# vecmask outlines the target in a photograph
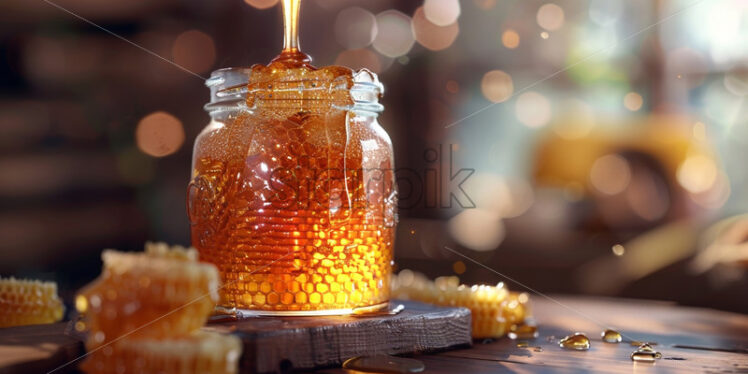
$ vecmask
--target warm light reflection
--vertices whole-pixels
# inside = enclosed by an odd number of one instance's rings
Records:
[[[456,242],[463,246],[476,251],[488,251],[496,249],[503,240],[505,235],[505,228],[499,216],[491,212],[481,209],[476,208],[474,209],[466,209],[450,219],[448,222],[448,227],[450,234]]]
[[[407,15],[395,10],[389,10],[379,13],[376,17],[378,31],[373,43],[373,47],[380,53],[388,57],[395,58],[407,54],[412,47],[415,41],[411,27],[411,19]]]
[[[458,0],[425,0],[423,7],[425,17],[432,23],[438,26],[447,26],[456,22],[461,12]]]
[[[623,103],[625,108],[631,111],[637,111],[642,108],[643,103],[643,99],[641,95],[635,92],[628,92],[624,97]]]
[[[340,53],[335,60],[335,65],[346,66],[355,69],[366,68],[377,74],[381,72],[382,66],[379,56],[369,49],[356,49],[354,50],[347,50]]]
[[[551,104],[549,100],[544,96],[536,92],[531,91],[521,94],[517,99],[515,106],[516,115],[519,121],[529,127],[537,128],[545,125],[550,121],[552,113]]]
[[[623,245],[619,244],[614,244],[611,249],[614,255],[619,256],[623,256],[625,253],[625,248]]]
[[[423,7],[419,7],[414,13],[412,21],[412,27],[415,38],[419,43],[429,50],[436,51],[445,49],[452,45],[459,33],[459,27],[456,22],[444,27],[436,25],[426,18],[425,12]]]
[[[261,9],[266,9],[274,6],[278,4],[279,0],[244,0],[246,3],[256,8]]]
[[[377,26],[376,18],[371,12],[359,7],[351,7],[338,13],[335,23],[335,33],[336,39],[340,44],[348,49],[353,49],[364,48],[372,43],[378,31]]]
[[[172,49],[172,56],[175,63],[193,72],[198,73],[209,71],[213,65],[216,57],[215,48],[213,40],[209,35],[197,30],[189,30],[178,35],[173,44]]]
[[[169,155],[179,150],[185,139],[185,133],[181,121],[172,115],[163,111],[159,111],[150,114],[141,119],[137,126],[135,135],[137,147],[143,152],[154,157],[161,157]]]
[[[481,81],[481,90],[485,98],[492,102],[497,103],[505,101],[512,95],[514,87],[512,79],[510,75],[500,70],[495,70],[485,73]]]
[[[464,262],[458,260],[452,264],[452,268],[455,273],[459,275],[465,273],[466,269],[466,266]]]
[[[538,25],[545,29],[549,31],[554,31],[559,29],[563,26],[565,19],[564,13],[563,9],[559,6],[552,3],[548,3],[540,7],[537,13],[536,18]]]
[[[590,170],[590,182],[593,187],[604,194],[611,195],[615,195],[624,191],[628,186],[631,181],[631,170],[628,161],[619,155],[610,154],[601,157],[594,162]]]
[[[711,158],[701,154],[697,154],[688,157],[679,167],[676,174],[678,182],[687,190],[692,193],[700,193],[709,190],[714,184],[718,175],[718,170]]]
[[[474,0],[475,5],[480,8],[484,10],[489,10],[496,6],[496,0]]]
[[[514,49],[518,47],[520,43],[520,36],[514,29],[508,29],[503,32],[501,37],[502,43],[506,48],[510,49]]]

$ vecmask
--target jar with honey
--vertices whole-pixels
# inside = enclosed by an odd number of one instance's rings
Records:
[[[355,71],[341,66],[313,67],[308,56],[299,50],[297,36],[298,0],[285,0],[286,36],[283,52],[268,65],[255,65],[249,68],[230,68],[214,71],[207,83],[211,93],[211,102],[205,106],[212,120],[195,140],[191,179],[188,189],[187,206],[191,227],[192,243],[199,251],[201,260],[216,264],[222,276],[219,307],[239,310],[244,314],[295,315],[334,315],[377,310],[388,305],[397,202],[391,141],[376,119],[383,107],[378,101],[384,90],[376,75],[368,70]]]

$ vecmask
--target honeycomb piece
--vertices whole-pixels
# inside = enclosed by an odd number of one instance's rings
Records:
[[[76,298],[76,308],[83,316],[90,335],[86,345],[90,349],[125,335],[134,338],[159,338],[184,336],[201,327],[213,309],[218,298],[219,275],[216,268],[209,264],[198,262],[195,249],[169,248],[164,244],[154,244],[148,243],[145,253],[128,253],[106,250],[102,255],[104,266],[101,276],[82,290]]]
[[[528,296],[524,293],[510,292],[502,282],[495,286],[481,285],[466,286],[460,285],[458,277],[440,277],[432,281],[422,274],[413,272],[409,270],[404,270],[392,278],[392,294],[394,298],[414,300],[444,306],[452,306],[465,307],[471,310],[472,318],[472,334],[474,338],[500,337],[510,331],[511,327],[523,323],[529,315]]]
[[[238,373],[238,363],[242,348],[240,339],[235,336],[203,331],[198,331],[185,337],[161,340],[147,339],[124,339],[91,352],[81,366],[82,370],[89,374],[108,374],[112,373],[125,374],[188,374],[192,373],[209,374],[231,374]]]
[[[0,278],[0,328],[5,327],[58,322],[63,318],[64,307],[57,294],[57,285],[53,282],[43,282],[35,280],[19,280],[11,277],[7,279]]]

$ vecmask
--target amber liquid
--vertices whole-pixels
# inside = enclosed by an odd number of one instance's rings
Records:
[[[202,134],[196,145],[193,178],[189,188],[188,204],[193,244],[199,251],[201,259],[217,265],[223,277],[220,305],[260,311],[296,311],[345,310],[380,305],[388,300],[393,247],[396,200],[389,140],[371,125],[371,118],[359,117],[347,112],[338,111],[333,113],[319,114],[300,112],[285,118],[277,118],[267,113],[234,119],[218,130]]]

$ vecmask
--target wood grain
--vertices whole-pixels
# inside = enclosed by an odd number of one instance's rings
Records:
[[[623,373],[640,372],[653,373],[748,373],[748,352],[748,337],[748,316],[708,309],[683,307],[664,302],[580,297],[555,297],[557,303],[538,296],[532,296],[533,314],[539,324],[540,338],[527,340],[528,347],[518,347],[516,341],[505,338],[486,343],[476,342],[473,347],[411,356],[426,363],[426,373],[499,373],[508,372],[531,373]],[[296,368],[305,365],[327,365],[355,356],[375,353],[369,348],[372,344],[382,346],[392,343],[389,353],[429,350],[429,345],[448,347],[448,340],[442,334],[454,338],[465,328],[447,321],[435,329],[427,317],[414,317],[423,309],[414,303],[398,316],[357,319],[353,317],[256,318],[233,323],[213,324],[209,328],[236,333],[244,338],[247,351],[243,361],[244,372],[259,369],[268,371],[280,369],[280,363],[296,354],[309,360],[290,361]],[[0,329],[0,373],[45,373],[83,352],[79,341],[64,334],[65,324]],[[653,341],[659,343],[655,347],[664,357],[653,364],[631,362],[629,356],[635,348],[627,344],[608,344],[601,341],[598,336],[604,327],[618,328],[627,339]],[[591,351],[575,352],[560,349],[549,337],[558,338],[577,331],[585,333],[592,339]],[[339,374],[352,372],[338,368],[328,368],[317,371],[321,373]],[[361,324],[371,333],[361,333],[345,330]],[[410,328],[422,328],[431,336],[427,338]],[[413,319],[409,322],[395,321],[400,318]]]
[[[67,323],[63,322],[54,324],[25,326],[0,329],[0,374],[25,373],[45,373],[67,363],[83,354],[84,350],[82,342],[74,337],[65,334]],[[57,373],[67,373],[74,369],[76,365],[70,365],[60,369]]]
[[[368,317],[257,317],[227,323],[211,324],[207,328],[217,331],[230,332],[239,336],[244,341],[244,351],[241,364],[243,372],[270,372],[291,369],[305,369],[323,366],[339,365],[346,359],[357,356],[387,353],[396,354],[433,351],[471,344],[470,311],[463,308],[444,308],[413,302],[403,302],[405,310],[396,315]]]
[[[433,355],[413,355],[426,364],[425,373],[505,373],[629,373],[633,372],[660,373],[748,373],[748,316],[709,309],[682,307],[670,303],[633,300],[572,297],[553,298],[561,304],[533,295],[532,302],[534,315],[539,325],[540,336],[536,339],[524,340],[528,347],[518,347],[516,342],[505,337],[485,344],[477,342],[471,348],[454,350]],[[653,364],[632,362],[629,355],[636,349],[628,343],[611,344],[602,342],[599,337],[604,327],[615,327],[630,340],[641,340],[657,342],[656,348],[664,357]],[[568,351],[557,346],[557,339],[575,332],[582,332],[592,339],[590,351]],[[329,369],[321,372],[334,374],[351,373],[342,369]],[[713,349],[686,349],[681,346],[689,346]]]

